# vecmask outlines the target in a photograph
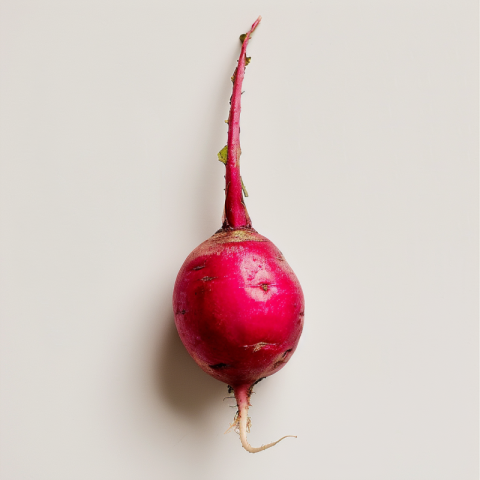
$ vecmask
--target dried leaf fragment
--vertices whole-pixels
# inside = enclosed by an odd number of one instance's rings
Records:
[[[226,165],[227,165],[228,149],[227,145],[221,149],[218,153],[217,156],[218,156],[218,160]]]
[[[248,193],[241,177],[240,176],[241,184],[244,196],[247,197],[248,197]]]

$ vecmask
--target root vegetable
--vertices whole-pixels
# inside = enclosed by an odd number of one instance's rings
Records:
[[[284,367],[295,351],[303,328],[304,310],[304,298],[299,281],[281,253],[274,244],[253,229],[243,198],[244,188],[240,173],[240,122],[241,90],[247,58],[246,49],[251,35],[260,21],[260,16],[247,34],[241,36],[243,43],[237,67],[232,78],[233,88],[228,125],[228,144],[218,155],[226,166],[225,204],[222,228],[193,251],[186,259],[177,276],[173,296],[173,305],[176,326],[181,339],[190,355],[203,370],[215,378],[229,385],[236,398],[238,409],[233,425],[239,432],[242,445],[248,452],[255,453],[271,447],[284,438],[258,448],[251,447],[246,436],[249,427],[248,408],[253,386],[260,380],[277,372]]]

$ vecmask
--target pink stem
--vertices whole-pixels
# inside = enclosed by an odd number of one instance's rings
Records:
[[[251,35],[261,20],[260,16],[252,26],[250,30],[246,35],[244,39],[239,59],[237,68],[234,74],[234,83],[228,125],[228,141],[227,146],[228,150],[226,170],[226,189],[225,212],[224,227],[240,228],[242,227],[251,228],[251,221],[244,203],[243,198],[242,184],[240,174],[240,123],[241,101],[241,90],[245,71],[246,49]]]

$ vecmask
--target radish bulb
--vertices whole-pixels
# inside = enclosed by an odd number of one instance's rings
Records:
[[[249,452],[254,453],[267,449],[286,437],[258,448],[251,447],[247,440],[250,422],[248,415],[249,401],[253,386],[262,379],[279,371],[290,359],[296,348],[303,328],[304,298],[299,281],[281,253],[273,243],[254,230],[243,199],[244,188],[240,173],[240,124],[241,90],[247,58],[246,48],[251,35],[261,20],[259,16],[248,33],[240,37],[243,43],[237,67],[232,78],[233,86],[228,124],[228,144],[218,155],[226,166],[225,204],[222,228],[195,249],[186,259],[178,274],[174,288],[173,305],[176,326],[180,337],[190,355],[205,372],[228,385],[236,398],[238,410],[232,425],[240,435],[242,446]]]

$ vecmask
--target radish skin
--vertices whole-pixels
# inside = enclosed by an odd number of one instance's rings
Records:
[[[250,36],[260,22],[260,16],[244,37],[237,68],[232,78],[233,84],[225,160],[219,152],[219,157],[226,165],[225,203],[222,228],[190,253],[178,273],[173,292],[173,307],[178,333],[189,354],[206,373],[227,384],[235,396],[238,410],[232,427],[239,433],[242,446],[250,453],[260,452],[273,446],[285,438],[259,447],[252,447],[247,441],[249,400],[255,384],[283,368],[294,353],[303,329],[305,303],[300,283],[278,248],[269,240],[254,230],[243,199],[243,185],[240,173],[240,127],[241,93],[246,61],[246,50]]]

